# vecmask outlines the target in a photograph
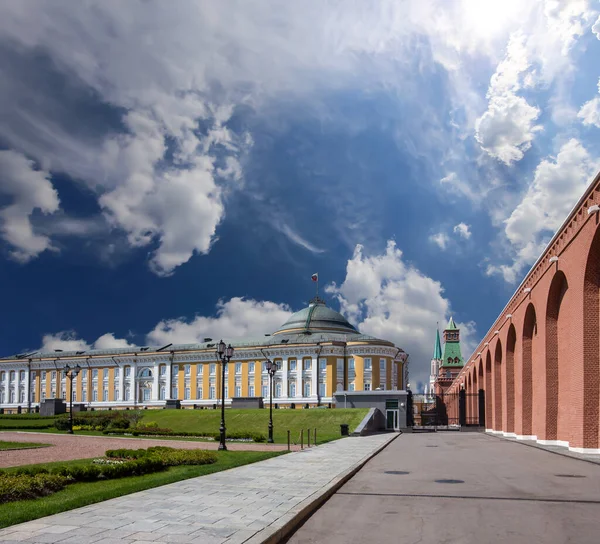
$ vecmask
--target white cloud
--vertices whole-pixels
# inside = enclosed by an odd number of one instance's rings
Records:
[[[598,18],[592,27],[592,31],[600,41],[600,16],[599,14]]]
[[[600,128],[600,97],[595,97],[595,98],[585,103],[581,108],[577,115],[577,117],[581,119],[584,125],[593,125]],[[598,89],[600,94],[600,78],[598,84]]]
[[[584,34],[596,14],[590,7],[588,0],[571,0],[567,1],[559,0],[546,0],[544,6],[544,13],[546,17],[548,32],[550,35],[555,36],[562,46],[561,51],[565,57],[578,38]]]
[[[430,361],[433,350],[437,322],[444,326],[450,315],[450,302],[444,297],[441,283],[428,277],[414,267],[405,263],[401,252],[393,241],[389,241],[384,253],[368,257],[364,255],[362,246],[358,245],[347,265],[345,281],[340,285],[331,284],[325,289],[338,299],[343,313],[364,333],[392,341],[410,354],[410,379],[413,384],[428,382]],[[458,324],[461,329],[463,356],[467,357],[474,347],[475,323]]]
[[[469,239],[471,236],[470,226],[462,222],[453,227],[453,232],[457,234],[461,237],[465,239]]]
[[[522,200],[505,222],[505,234],[516,255],[512,265],[490,265],[487,270],[488,274],[501,273],[507,282],[515,283],[524,267],[533,263],[547,244],[551,237],[565,219],[588,185],[600,166],[599,157],[592,157],[578,140],[572,138],[561,147],[556,157],[543,159],[536,169],[533,180]]]
[[[529,104],[524,98],[516,94],[522,87],[522,77],[529,67],[529,63],[525,36],[521,33],[515,33],[510,38],[505,59],[498,64],[496,71],[491,79],[487,95],[489,101],[488,110],[475,122],[476,138],[481,147],[491,156],[496,158],[508,165],[523,158],[525,152],[530,148],[535,132],[542,128],[534,124],[541,112],[538,108]]]
[[[265,334],[274,332],[289,318],[292,313],[290,308],[284,304],[235,297],[227,301],[220,301],[217,306],[217,313],[215,317],[197,316],[190,321],[183,319],[172,319],[159,322],[156,326],[147,336],[147,342],[151,345],[160,345],[168,343],[191,343],[202,342],[203,338],[210,337],[214,339],[244,337],[261,337]]]
[[[84,351],[95,349],[126,348],[134,346],[126,341],[128,340],[115,338],[114,333],[106,333],[99,337],[94,343],[90,344],[82,339],[78,338],[75,331],[63,331],[53,334],[47,334],[43,336],[40,351],[45,352],[49,352],[57,350],[68,351]]]
[[[94,349],[102,349],[125,348],[132,347],[134,344],[129,343],[126,339],[120,339],[115,337],[113,333],[105,333],[96,340],[93,345]]]
[[[31,222],[31,215],[36,209],[45,214],[50,214],[59,210],[59,202],[58,195],[51,182],[49,172],[35,169],[34,163],[21,154],[10,150],[2,150],[0,154],[0,195],[6,196],[11,203],[0,209],[0,232],[3,239],[14,248],[11,252],[12,258],[20,262],[26,262],[48,249],[53,249],[49,237],[35,232]]]
[[[436,244],[441,248],[439,249],[445,250],[449,241],[449,238],[447,234],[443,232],[440,232],[430,236],[429,239],[432,242]]]

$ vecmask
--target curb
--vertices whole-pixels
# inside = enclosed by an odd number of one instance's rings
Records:
[[[276,520],[277,527],[269,526],[255,534],[244,542],[244,544],[275,544],[283,541],[290,536],[317,510],[366,464],[370,460],[378,454],[402,434],[398,433],[384,444],[339,475],[335,478],[324,488],[314,493],[295,506],[293,510]]]

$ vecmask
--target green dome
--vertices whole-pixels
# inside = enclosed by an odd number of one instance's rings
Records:
[[[278,334],[289,331],[293,329],[300,329],[313,332],[339,332],[357,334],[358,332],[356,328],[350,324],[344,316],[332,309],[327,307],[322,299],[318,298],[312,300],[308,307],[301,310],[295,313],[276,331],[272,334]]]

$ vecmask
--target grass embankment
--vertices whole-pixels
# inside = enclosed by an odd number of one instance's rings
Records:
[[[31,449],[36,448],[46,447],[50,446],[49,444],[37,443],[20,442],[2,441],[0,439],[0,451],[9,450]]]
[[[217,452],[218,461],[213,464],[196,466],[190,465],[170,467],[166,471],[140,476],[135,476],[114,480],[110,480],[87,483],[75,483],[51,495],[33,500],[25,500],[12,502],[0,505],[0,528],[36,519],[113,498],[199,476],[205,475],[259,461],[281,454],[281,452],[234,452]],[[48,463],[28,466],[42,466],[47,468],[59,465],[80,465],[91,464],[92,460],[78,460],[69,462]],[[8,472],[24,467],[17,467],[5,470]]]
[[[288,410],[280,409],[273,409],[274,441],[278,443],[287,443],[287,430],[291,430],[291,441],[299,444],[300,431],[304,429],[304,442],[307,442],[307,431],[311,428],[311,442],[315,427],[317,431],[317,439],[320,444],[340,437],[340,424],[347,423],[351,433],[368,413],[368,409],[337,409],[330,409]],[[220,410],[146,410],[141,423],[156,422],[160,428],[169,428],[174,431],[218,433],[220,422]],[[268,409],[226,409],[225,415],[227,432],[243,432],[268,433],[269,411]]]

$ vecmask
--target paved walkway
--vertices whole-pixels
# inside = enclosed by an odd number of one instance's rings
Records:
[[[439,432],[435,433],[404,435],[371,460],[291,537],[290,544],[325,542],[329,544],[355,544],[387,542],[428,544],[432,543],[591,544],[600,543],[600,466],[478,433]]]
[[[16,542],[39,543],[58,542],[66,544],[160,543],[228,544],[261,542],[281,528],[342,477],[399,435],[383,434],[367,437],[351,437],[257,463],[140,492],[0,530],[0,542]]]
[[[100,457],[104,456],[107,449],[127,448],[134,449],[155,446],[165,446],[182,449],[198,449],[217,450],[218,442],[214,441],[206,442],[194,441],[133,438],[106,436],[95,436],[59,434],[28,432],[0,432],[0,441],[31,442],[51,444],[51,447],[25,450],[5,450],[0,453],[0,467],[10,467],[38,463]],[[228,441],[228,449],[232,451],[282,451],[287,450],[287,444],[275,444]],[[300,450],[299,446],[292,446],[292,450]]]

